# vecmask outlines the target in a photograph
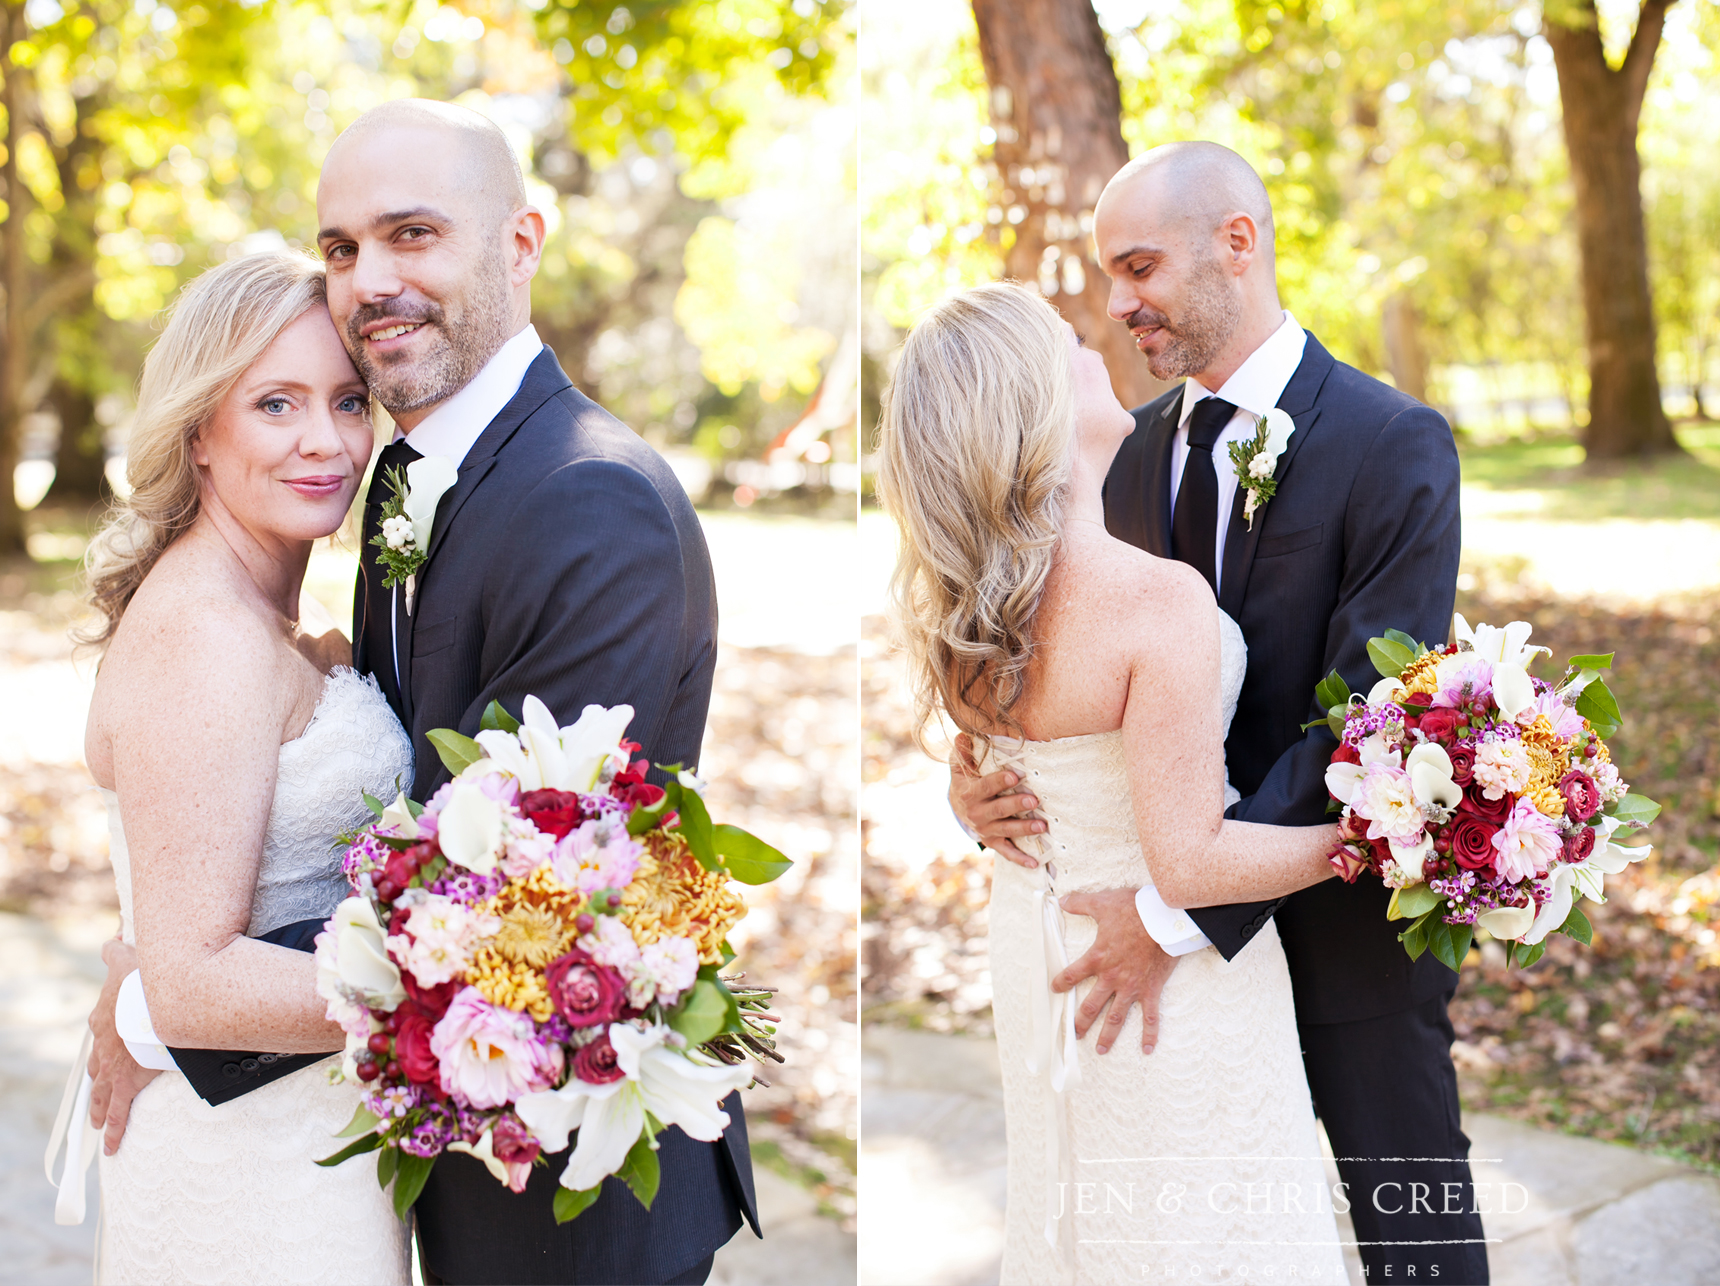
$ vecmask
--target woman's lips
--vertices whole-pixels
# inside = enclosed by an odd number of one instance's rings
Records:
[[[340,493],[345,481],[344,475],[316,475],[283,480],[287,485],[307,498],[322,498]]]

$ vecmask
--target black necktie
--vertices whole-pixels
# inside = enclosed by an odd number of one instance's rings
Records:
[[[1172,557],[1193,567],[1203,575],[1216,594],[1217,586],[1215,547],[1218,500],[1217,480],[1212,449],[1237,408],[1218,397],[1208,397],[1196,404],[1188,425],[1188,452],[1174,507],[1171,545]]]

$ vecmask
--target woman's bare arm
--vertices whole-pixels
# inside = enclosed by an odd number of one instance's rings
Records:
[[[302,663],[264,621],[204,602],[173,609],[163,601],[134,621],[106,711],[114,775],[131,856],[133,907],[139,962],[156,1032],[169,1045],[198,1048],[257,1048],[286,1053],[333,1050],[344,1042],[316,993],[312,956],[248,939],[248,927],[284,733],[300,713],[307,678]]]
[[[1288,828],[1224,820],[1224,774],[1219,613],[1200,575],[1175,565],[1167,569],[1163,589],[1137,637],[1146,640],[1133,663],[1123,725],[1126,757],[1143,851],[1159,895],[1172,907],[1211,906],[1278,897],[1314,884],[1335,874],[1325,858],[1337,836],[1336,826]]]

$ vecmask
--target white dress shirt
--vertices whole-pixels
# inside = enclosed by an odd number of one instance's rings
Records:
[[[1215,547],[1215,593],[1221,588],[1226,538],[1237,486],[1237,477],[1228,456],[1229,443],[1253,438],[1258,418],[1277,405],[1282,393],[1302,361],[1307,335],[1287,310],[1280,326],[1243,363],[1215,394],[1191,377],[1185,382],[1178,427],[1172,449],[1170,480],[1170,500],[1173,512],[1188,453],[1188,424],[1196,403],[1214,395],[1238,407],[1214,445],[1213,457],[1218,489],[1217,524]]]
[[[451,460],[457,471],[477,439],[517,393],[527,371],[544,347],[533,325],[529,324],[504,344],[469,383],[433,409],[412,431],[402,434],[397,428],[394,441],[403,439],[423,456],[441,456]],[[397,602],[400,586],[393,587],[391,601],[392,657],[397,689],[400,685]]]
[[[1185,382],[1178,427],[1172,450],[1170,499],[1173,511],[1188,454],[1188,424],[1196,403],[1214,395],[1238,407],[1214,445],[1213,454],[1218,490],[1217,527],[1214,550],[1215,590],[1221,587],[1226,539],[1238,482],[1235,470],[1228,457],[1228,443],[1253,438],[1258,418],[1276,405],[1303,358],[1307,335],[1287,310],[1280,327],[1257,348],[1215,394],[1191,377]],[[1185,911],[1169,908],[1150,885],[1137,891],[1136,907],[1146,931],[1166,953],[1177,957],[1212,944]]]

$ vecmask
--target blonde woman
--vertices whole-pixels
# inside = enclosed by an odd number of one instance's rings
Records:
[[[332,837],[368,819],[360,793],[386,794],[411,775],[411,745],[376,686],[343,666],[350,648],[339,632],[300,613],[300,589],[312,543],[342,525],[373,448],[368,394],[328,314],[322,265],[285,252],[250,257],[210,270],[187,287],[145,365],[128,454],[129,497],[93,545],[88,564],[91,595],[105,622],[93,641],[104,648],[86,733],[86,762],[106,797],[125,942],[134,945],[156,1035],[165,1047],[271,1050],[264,1058],[340,1050],[345,1039],[316,993],[312,956],[258,939],[293,923],[326,919],[346,892]],[[205,1101],[177,1069],[153,1077],[117,1122],[97,1102],[91,1116],[106,1132],[97,1279],[106,1282],[408,1282],[407,1236],[368,1165],[318,1168],[359,1099],[353,1086],[330,1087],[321,1061],[217,1106]],[[130,1060],[110,1032],[100,1032],[96,1060]]]
[[[1157,1048],[1132,1010],[1108,1054],[1076,1037],[1076,996],[1054,993],[1051,979],[1095,942],[1094,921],[1061,908],[1070,893],[1153,886],[1172,908],[1282,895],[1326,879],[1334,827],[1278,828],[1223,820],[1231,799],[1222,747],[1248,661],[1241,635],[1197,571],[1126,545],[1107,534],[1100,488],[1135,420],[1115,400],[1104,364],[1035,292],[1009,283],[974,288],[939,305],[908,337],[887,399],[881,435],[879,494],[902,532],[894,595],[922,719],[941,714],[978,743],[984,770],[1013,769],[1035,802],[1043,833],[1020,840],[1033,864],[995,863],[990,911],[991,963],[1009,1142],[1005,1283],[1268,1279],[1342,1283],[1345,1279],[1299,1050],[1288,970],[1271,922],[1231,963],[1209,947],[1186,957],[1164,986]]]

